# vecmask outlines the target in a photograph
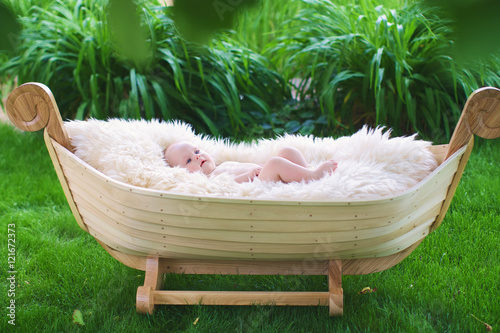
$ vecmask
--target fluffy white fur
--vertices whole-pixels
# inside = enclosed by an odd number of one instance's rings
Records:
[[[412,187],[436,168],[437,162],[429,150],[430,142],[416,140],[415,136],[390,138],[390,131],[384,132],[383,128],[370,129],[365,127],[350,137],[333,138],[317,138],[310,136],[288,135],[271,140],[261,140],[248,144],[238,144],[195,134],[190,126],[182,122],[132,121],[113,119],[108,121],[89,120],[67,122],[66,127],[76,149],[76,155],[100,171],[116,180],[137,186],[177,193],[223,197],[244,197],[274,199],[322,200],[357,199],[369,199],[396,194]],[[264,163],[269,157],[275,156],[282,146],[291,146],[301,150],[312,168],[327,159],[334,159],[340,164],[334,173],[316,181],[296,183],[268,183],[257,180],[253,182],[238,184],[228,175],[209,177],[199,173],[188,173],[185,169],[168,167],[163,158],[163,150],[171,144],[183,140],[189,140],[212,155],[217,164],[227,160],[246,162]]]

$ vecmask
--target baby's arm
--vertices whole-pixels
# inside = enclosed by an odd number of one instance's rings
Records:
[[[252,180],[259,175],[261,169],[260,165],[252,163],[244,163],[228,161],[224,162],[217,167],[212,174],[214,176],[224,173],[234,176],[234,180],[239,183],[248,182],[252,181]]]

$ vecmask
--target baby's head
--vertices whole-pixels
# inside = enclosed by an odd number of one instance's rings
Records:
[[[189,142],[185,141],[181,141],[170,145],[164,152],[165,161],[172,167],[179,166],[184,168],[191,172],[197,172],[201,171],[205,174],[210,174],[215,168],[215,164],[211,156],[201,150]]]

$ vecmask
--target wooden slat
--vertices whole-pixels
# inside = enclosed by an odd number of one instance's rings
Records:
[[[198,304],[205,305],[233,305],[244,306],[261,304],[264,305],[277,305],[282,306],[286,305],[305,306],[309,306],[328,305],[329,292],[263,292],[255,291],[247,292],[243,291],[239,292],[235,291],[171,291],[160,290],[162,291],[154,291],[154,304],[187,305],[194,305]]]
[[[99,202],[89,202],[85,199],[74,194],[78,200],[80,210],[84,216],[86,212],[97,216],[103,221],[128,234],[132,234],[144,239],[148,239],[161,242],[167,239],[178,237],[192,238],[194,242],[198,239],[207,240],[253,243],[271,243],[280,244],[284,243],[301,244],[317,244],[326,239],[331,242],[359,241],[384,235],[401,228],[409,222],[408,216],[420,216],[426,213],[437,205],[441,206],[443,198],[439,191],[432,194],[436,199],[429,198],[421,206],[410,211],[410,215],[403,216],[398,220],[385,221],[383,227],[367,229],[355,229],[351,228],[347,231],[330,231],[312,232],[296,231],[289,227],[290,232],[276,231],[264,232],[256,231],[251,228],[243,231],[199,229],[153,225],[130,219],[125,216],[114,215],[107,211],[98,209]],[[310,229],[314,229],[315,222],[309,222]],[[330,230],[335,229],[336,225],[330,224]]]
[[[161,264],[164,268],[165,273],[198,274],[212,274],[235,275],[327,275],[328,271],[328,261],[309,259],[311,260],[289,261],[280,261],[232,260],[211,260],[183,259],[175,259],[167,258],[161,259]]]
[[[136,231],[130,232],[130,230],[119,224],[107,227],[108,233],[118,237],[128,243],[135,244],[151,242],[150,250],[161,251],[168,245],[181,246],[185,246],[193,248],[227,251],[264,253],[268,250],[274,249],[274,253],[294,253],[293,249],[306,251],[311,253],[316,252],[320,249],[325,249],[336,250],[363,249],[396,237],[402,235],[418,226],[420,221],[428,221],[433,219],[439,211],[440,205],[437,205],[433,211],[427,211],[419,219],[415,219],[409,224],[401,226],[380,235],[375,234],[369,239],[357,239],[353,238],[345,239],[335,237],[320,237],[312,238],[309,242],[305,234],[302,239],[299,235],[293,234],[297,240],[290,240],[286,242],[286,237],[280,242],[273,242],[272,235],[268,235],[269,242],[265,243],[261,243],[245,237],[238,239],[235,234],[231,239],[232,233],[228,233],[227,240],[194,239],[188,235],[183,237],[168,235],[158,235]],[[92,227],[103,226],[104,221],[82,209],[81,210],[88,218],[87,223]],[[159,244],[153,247],[152,244]]]
[[[344,259],[373,257],[390,255],[401,251],[424,238],[428,233],[428,229],[433,220],[429,220],[419,227],[414,228],[398,237],[381,243],[376,243],[369,247],[357,249],[356,247],[345,249],[335,244],[323,244],[319,246],[301,246],[298,251],[296,246],[277,247],[272,244],[263,244],[263,251],[238,251],[234,247],[221,249],[216,244],[215,248],[207,248],[206,244],[196,248],[175,244],[165,244],[137,239],[129,242],[122,238],[130,237],[117,231],[110,233],[103,226],[88,224],[92,235],[120,251],[132,254],[146,253],[163,257],[176,258],[233,259],[256,259],[274,260],[285,259],[289,260],[298,259],[314,259],[318,260],[333,259]]]

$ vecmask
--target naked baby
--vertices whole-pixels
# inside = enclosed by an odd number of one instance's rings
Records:
[[[286,147],[280,150],[278,155],[267,160],[264,164],[246,163],[228,161],[224,162],[217,166],[211,156],[191,143],[186,141],[181,141],[170,145],[164,152],[164,157],[166,162],[173,167],[177,166],[185,168],[190,172],[201,172],[207,175],[211,175],[215,176],[224,173],[234,176],[234,180],[239,183],[250,182],[257,178],[262,181],[275,182],[281,181],[285,183],[316,180],[322,178],[324,175],[332,173],[337,167],[337,163],[333,160],[329,160],[322,163],[315,169],[309,169],[302,153],[296,149],[291,147]]]

